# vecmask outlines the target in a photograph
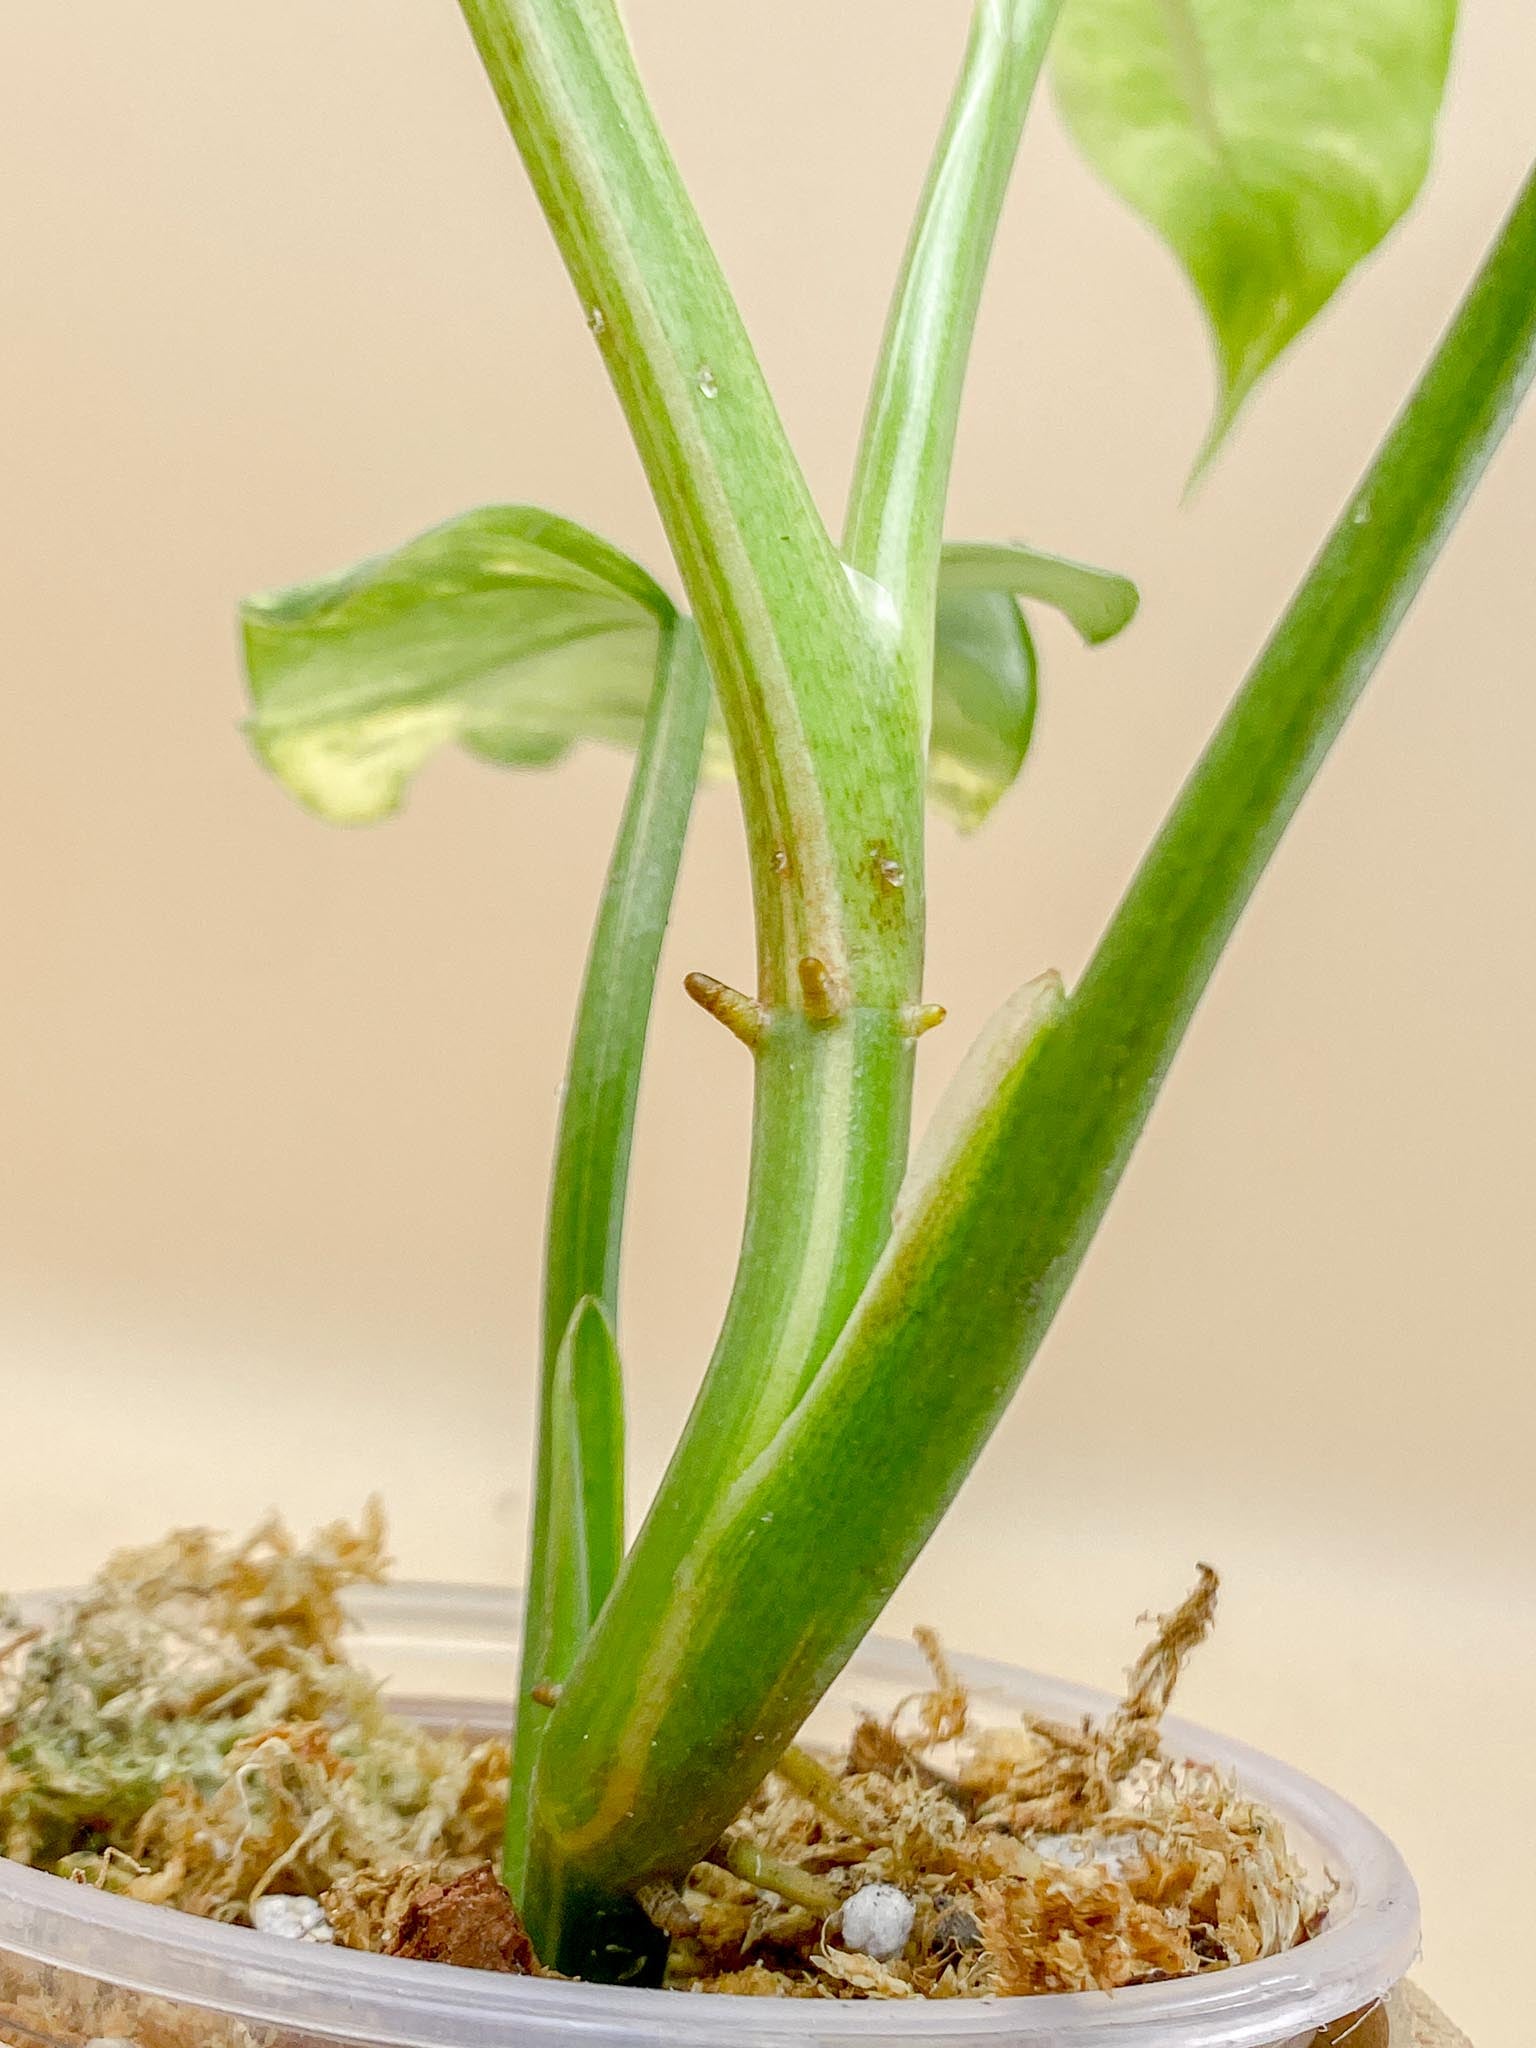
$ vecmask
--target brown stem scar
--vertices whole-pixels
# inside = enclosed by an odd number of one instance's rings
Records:
[[[799,960],[798,971],[806,1014],[813,1023],[831,1023],[849,1007],[847,992],[823,960],[815,956],[806,956]]]

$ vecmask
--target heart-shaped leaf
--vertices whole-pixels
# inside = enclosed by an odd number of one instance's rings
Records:
[[[487,760],[518,767],[549,766],[582,740],[637,746],[654,681],[662,630],[677,615],[667,594],[633,561],[578,525],[533,507],[479,509],[335,576],[247,601],[241,615],[253,710],[248,731],[263,761],[303,804],[334,823],[368,823],[396,810],[413,775],[440,746],[455,742]],[[1018,595],[1060,608],[1090,643],[1120,630],[1135,610],[1136,590],[1122,577],[1016,545],[959,544],[945,551],[937,613],[929,795],[964,827],[978,825],[1012,783],[1027,752],[1036,709],[1036,655]],[[709,771],[729,772],[729,754],[716,717],[705,750]]]
[[[1213,449],[1256,382],[1410,205],[1427,170],[1455,21],[1455,0],[1067,0],[1052,50],[1056,93],[1068,126],[1089,162],[1172,247],[1201,297],[1214,339],[1222,387],[1206,451]]]

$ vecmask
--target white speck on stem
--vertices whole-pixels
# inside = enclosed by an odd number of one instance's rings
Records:
[[[842,1910],[841,1938],[847,1948],[861,1952],[880,1962],[887,1962],[900,1955],[910,1937],[915,1917],[915,1904],[902,1890],[887,1883],[873,1883],[862,1887],[849,1898]]]
[[[606,318],[600,306],[594,304],[589,309],[587,315],[587,323],[590,331],[595,337],[599,337],[606,331]]]
[[[719,386],[716,377],[708,364],[700,364],[696,376],[697,388],[704,397],[712,399],[718,395]]]
[[[1370,523],[1372,516],[1371,508],[1368,502],[1362,502],[1355,507],[1351,513],[1351,523],[1357,527],[1362,527]]]
[[[844,571],[866,616],[881,629],[884,634],[893,638],[900,634],[900,611],[892,594],[884,586],[844,563]]]

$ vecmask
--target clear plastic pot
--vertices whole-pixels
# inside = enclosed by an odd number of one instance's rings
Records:
[[[654,2048],[1018,2048],[1307,2048],[1320,2027],[1378,2001],[1405,1972],[1417,1951],[1418,1911],[1414,1886],[1394,1846],[1357,1810],[1305,1777],[1233,1741],[1170,1721],[1172,1748],[1223,1765],[1284,1816],[1301,1851],[1340,1885],[1327,1927],[1315,1940],[1282,1957],[1174,1983],[1038,1998],[917,2003],[734,1999],[534,1981],[305,1946],[102,1894],[0,1862],[0,2039],[11,2048],[78,2048],[101,2041],[141,2048]],[[516,1600],[488,1589],[402,1586],[357,1601],[357,1651],[411,1711],[435,1721],[489,1727],[512,1692]],[[925,1669],[910,1647],[873,1638],[843,1676],[812,1730],[835,1741],[859,1709],[886,1710],[925,1682]],[[984,1717],[1002,1721],[1026,1707],[1064,1720],[1110,1704],[1091,1690],[977,1660],[956,1660]]]

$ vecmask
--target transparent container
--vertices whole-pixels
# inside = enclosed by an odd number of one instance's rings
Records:
[[[1360,1812],[1307,1778],[1240,1744],[1172,1720],[1166,1733],[1174,1750],[1222,1765],[1283,1816],[1301,1853],[1340,1887],[1325,1930],[1289,1955],[1173,1983],[1036,1998],[908,2003],[756,1999],[603,1988],[516,1978],[301,1945],[114,1897],[8,1863],[0,1863],[0,2041],[12,2048],[120,2048],[545,2048],[957,2048],[1308,2048],[1322,2026],[1373,2005],[1403,1976],[1418,1950],[1418,1903],[1412,1881],[1395,1848]],[[409,1711],[434,1722],[493,1728],[513,1690],[516,1598],[489,1589],[405,1585],[356,1600],[356,1652]],[[926,1682],[926,1669],[909,1646],[872,1638],[812,1722],[812,1734],[835,1742],[862,1708],[882,1713]],[[956,1659],[984,1720],[1011,1720],[1022,1707],[1063,1720],[1103,1711],[1111,1701],[1092,1690],[977,1660]]]

